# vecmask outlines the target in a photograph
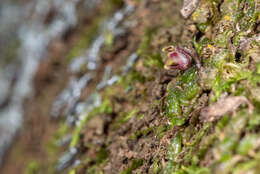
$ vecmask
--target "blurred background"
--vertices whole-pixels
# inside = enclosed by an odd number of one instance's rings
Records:
[[[22,0],[18,1],[14,0],[1,0],[0,5],[0,123],[0,173],[10,174],[19,173],[26,170],[28,163],[32,169],[38,166],[35,162],[29,162],[35,159],[46,159],[46,163],[50,162],[51,145],[48,144],[50,138],[58,127],[60,114],[66,115],[65,122],[69,125],[75,125],[78,119],[71,116],[76,112],[80,112],[84,108],[83,104],[78,104],[82,89],[95,77],[95,70],[98,66],[98,53],[100,48],[106,40],[107,33],[122,34],[123,30],[117,28],[119,23],[133,8],[124,6],[121,0]],[[98,103],[98,96],[94,96],[94,100],[90,102],[89,107]],[[57,170],[62,170],[66,165],[66,158],[63,165],[62,161]],[[90,73],[83,76],[81,71],[82,67]],[[83,51],[86,47],[90,47],[90,51]],[[64,137],[64,141],[69,141],[70,137]],[[69,52],[67,49],[74,48]],[[110,69],[105,70],[109,73]],[[104,82],[100,87],[104,86]],[[63,106],[67,106],[65,110]],[[45,149],[49,147],[49,151]]]

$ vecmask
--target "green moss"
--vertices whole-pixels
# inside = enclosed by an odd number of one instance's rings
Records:
[[[252,160],[244,162],[243,162],[239,164],[233,169],[233,173],[235,174],[239,174],[246,173],[251,170],[252,171],[254,172],[252,173],[256,173],[260,170],[257,170],[257,167],[259,167],[259,160]]]
[[[160,169],[158,162],[159,164],[158,160],[154,160],[152,169],[153,173],[154,174],[156,174],[160,172],[161,168]]]
[[[40,164],[36,161],[33,161],[29,162],[29,163],[26,168],[24,173],[27,174],[39,174],[40,168]]]
[[[244,3],[247,3],[249,6],[244,12],[241,16],[238,21],[241,29],[242,30],[246,31],[247,30],[250,28],[253,29],[253,28],[256,24],[256,21],[259,15],[259,11],[255,11],[255,7],[256,5],[254,0],[244,0]]]
[[[131,134],[130,139],[134,140],[141,136],[145,136],[149,133],[153,131],[154,127],[149,127],[149,128],[142,130],[138,131],[132,135]]]
[[[145,34],[142,39],[138,49],[137,52],[138,55],[141,56],[147,55],[152,52],[151,51],[149,48],[150,48],[150,43],[152,39],[153,33],[157,30],[153,29],[147,29],[147,32],[146,30]]]
[[[76,174],[76,173],[75,169],[72,169],[67,173],[72,174]]]
[[[160,138],[161,139],[165,134],[168,129],[169,128],[165,125],[160,125],[155,129],[155,133],[156,137]]]
[[[55,133],[50,139],[50,140],[45,148],[47,149],[45,149],[48,154],[48,156],[52,157],[54,159],[59,152],[59,148],[61,148],[57,146],[57,141],[58,141],[63,137],[67,135],[71,130],[71,128],[69,128],[67,124],[62,122],[59,126],[58,130]],[[52,169],[52,166],[51,167]]]
[[[197,25],[198,29],[203,33],[205,33],[206,30],[209,25],[209,23],[207,22],[205,23],[201,23]]]
[[[137,109],[133,109],[132,111],[128,112],[121,112],[119,117],[117,119],[113,124],[114,124],[113,127],[117,128],[121,126],[121,125],[125,123],[138,113],[140,111]]]
[[[208,133],[212,126],[211,124],[205,124],[200,130],[196,130],[193,126],[190,126],[186,127],[184,131],[179,132],[176,136],[170,143],[167,149],[167,159],[169,160],[166,164],[165,168],[163,169],[163,173],[166,174],[183,174],[190,174],[199,173],[206,174],[211,173],[211,169],[202,167],[199,166],[199,162],[203,157],[209,146],[213,144],[214,140],[214,136],[213,138],[205,140],[204,138],[203,144],[205,145],[198,146],[201,141],[201,140]],[[192,134],[188,136],[186,135],[190,130]],[[202,154],[202,151],[204,151],[204,154]],[[185,164],[191,164],[189,165],[183,165]]]
[[[103,174],[103,173],[102,169],[98,168],[98,166],[94,165],[95,166],[91,166],[91,167],[87,169],[87,173],[92,174]]]
[[[189,167],[182,166],[181,169],[180,169],[173,173],[176,174],[211,174],[211,173],[210,169],[202,167],[192,166],[187,166]]]
[[[177,134],[175,138],[174,137],[167,149],[167,158],[171,161],[175,161],[176,158],[179,153],[181,152],[182,148],[182,138],[180,134]]]
[[[203,37],[198,41],[197,40],[196,35],[193,39],[193,45],[196,51],[200,56],[201,54],[202,48],[206,46],[211,43],[210,39],[209,39],[206,37],[205,36]]]
[[[236,83],[244,79],[248,79],[251,78],[252,72],[250,71],[237,68],[234,71],[234,68],[232,73],[232,68],[225,68],[223,71],[229,71],[230,73],[228,78],[224,79],[224,77],[222,71],[220,71],[217,76],[212,88],[215,93],[215,97],[211,100],[215,101],[215,100],[220,97],[223,92],[231,92],[231,85]],[[239,93],[239,91],[234,91],[237,93]]]
[[[168,161],[166,165],[164,166],[163,170],[163,174],[171,174],[175,172],[177,167],[178,170],[178,166],[175,162],[171,161]]]
[[[251,50],[247,52],[240,50],[241,57],[240,61],[235,60],[230,44],[234,44],[237,47],[241,40],[250,37],[246,32],[250,27],[253,31],[259,16],[255,11],[255,0],[235,1],[228,0],[224,1],[211,1],[213,9],[220,7],[221,11],[213,15],[211,20],[197,23],[198,28],[203,34],[208,26],[212,24],[209,22],[214,20],[214,26],[218,28],[219,25],[224,28],[223,32],[213,33],[216,34],[212,41],[203,36],[199,39],[193,38],[193,44],[199,55],[204,56],[204,49],[209,44],[218,51],[212,53],[208,60],[203,60],[204,67],[217,73],[208,74],[207,81],[201,80],[201,84],[210,83],[205,85],[212,91],[210,96],[211,101],[215,101],[225,92],[234,95],[246,96],[250,100],[255,100],[255,107],[254,114],[248,114],[246,109],[238,109],[231,119],[229,114],[225,116],[216,124],[208,123],[199,128],[193,125],[191,121],[180,130],[178,134],[182,137],[181,153],[174,154],[175,160],[169,160],[164,169],[164,173],[182,173],[180,174],[195,173],[236,173],[257,172],[256,160],[259,149],[255,150],[255,145],[260,136],[250,132],[259,131],[260,120],[256,90],[250,88],[257,88],[260,80],[258,76],[260,69],[257,64],[254,72],[253,68],[249,69],[250,63],[250,59],[259,60],[256,58],[257,52],[252,50],[256,48],[259,50],[259,46],[253,46],[250,42]],[[183,125],[186,119],[185,115],[191,112],[185,107],[191,105],[191,101],[195,99],[199,89],[195,89],[187,92],[188,98],[183,97],[186,87],[183,87],[183,83],[180,83],[182,76],[178,76],[176,84],[172,87],[168,85],[168,95],[166,99],[166,114],[172,121],[172,125]],[[212,164],[209,168],[200,167],[202,161],[207,163],[204,158],[208,154],[214,156]],[[237,33],[233,27],[236,22],[244,26],[240,27],[241,31]],[[189,83],[189,80],[183,80],[184,84]],[[197,12],[204,13],[203,11],[198,11],[203,8],[198,8]],[[239,161],[235,161],[237,156],[241,158]],[[199,17],[196,13],[191,17]],[[233,37],[233,43],[229,41]],[[214,79],[208,76],[214,75]],[[198,83],[196,80],[191,83]],[[247,6],[242,8],[242,4]]]
[[[112,48],[113,44],[115,37],[114,39],[114,34],[110,31],[106,31],[105,34],[105,45],[110,48],[111,46]]]
[[[97,156],[96,164],[98,165],[102,163],[106,160],[108,156],[108,152],[105,148],[101,148],[98,153]]]
[[[255,145],[255,142],[257,142],[258,136],[253,134],[254,135],[247,134],[246,137],[245,137],[240,141],[238,146],[237,149],[237,153],[241,155],[246,155],[248,154],[251,149],[252,151]]]
[[[170,174],[177,170],[180,164],[176,163],[176,161],[178,159],[178,155],[181,153],[182,149],[182,138],[180,133],[178,133],[172,140],[169,145],[167,149],[167,159],[169,160],[166,164],[166,165],[163,170],[163,173],[166,174]]]
[[[204,137],[203,136],[202,142],[200,142],[199,152],[198,153],[198,157],[199,159],[203,159],[205,156],[210,147],[212,146],[217,138],[215,134],[210,134],[212,135],[208,135]]]
[[[228,49],[220,49],[218,53],[214,55],[206,62],[205,62],[208,67],[207,72],[212,72],[211,75],[206,76],[201,79],[202,83],[209,89],[213,90],[215,95],[211,97],[211,101],[215,101],[220,97],[223,92],[231,92],[237,95],[241,94],[241,90],[246,89],[242,86],[239,86],[236,90],[231,91],[231,85],[236,84],[241,81],[244,80],[248,79],[252,81],[256,81],[258,80],[253,80],[253,72],[247,68],[249,63],[249,61],[248,57],[243,57],[243,61],[239,63],[237,62]]]
[[[145,77],[139,72],[135,70],[133,70],[126,75],[127,76],[122,76],[118,82],[118,83],[116,84],[121,85],[125,88],[126,91],[132,87],[132,85],[136,83],[137,82],[144,83],[145,81]]]
[[[198,130],[196,129],[192,126],[188,126],[185,130],[190,132],[191,136],[186,137],[183,135],[186,135],[182,133],[183,137],[183,145],[184,143],[183,150],[185,155],[182,158],[183,163],[185,164],[190,163],[193,165],[197,165],[199,161],[199,160],[203,158],[206,152],[209,147],[214,141],[214,136],[212,137],[208,137],[206,140],[205,137],[209,131],[212,126],[211,124],[204,124],[202,128]],[[204,141],[201,140],[204,138]]]
[[[152,54],[151,56],[146,56],[144,60],[144,65],[150,68],[158,67],[159,68],[163,68],[164,64],[161,56],[159,53],[154,53],[156,54]]]
[[[249,123],[248,128],[249,130],[253,130],[257,128],[260,124],[260,112],[259,111],[255,113],[250,116],[250,119],[248,125]]]
[[[131,165],[125,169],[125,170],[120,172],[120,174],[132,174],[134,170],[138,168],[143,165],[143,160],[141,159],[135,159],[137,160],[133,160]]]
[[[107,97],[105,97],[102,102],[101,106],[94,108],[92,112],[94,113],[92,114],[101,114],[99,113],[109,114],[113,112],[112,104],[109,98]]]
[[[224,32],[220,33],[214,38],[214,42],[216,46],[219,46],[225,48],[227,47],[229,40],[230,37],[233,36],[234,33],[233,32],[231,29],[226,29]]]
[[[170,118],[172,126],[178,126],[183,125],[189,114],[192,108],[192,104],[195,102],[191,100],[196,97],[199,92],[200,88],[197,82],[198,78],[197,72],[195,68],[193,67],[186,71],[183,75],[179,77],[179,79],[173,88],[168,88],[168,95],[166,98],[166,115]],[[184,112],[182,111],[182,107],[188,107],[189,109]]]
[[[260,74],[260,63],[258,63],[257,66],[257,74]]]
[[[240,137],[243,131],[244,131],[247,124],[247,117],[244,116],[245,112],[241,112],[227,122],[225,121],[226,119],[222,120],[222,121],[226,122],[216,129],[216,135],[217,139],[216,139],[215,143],[211,149],[211,151],[213,150],[216,157],[214,165],[221,168],[221,171],[225,171],[227,173],[232,171],[237,162],[238,161],[234,160],[233,159],[236,154],[238,148],[242,151],[247,148],[243,148],[247,146],[243,143],[240,145]]]

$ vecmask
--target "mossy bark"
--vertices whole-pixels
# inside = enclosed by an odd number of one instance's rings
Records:
[[[84,120],[79,128],[76,128],[71,146],[81,149],[78,158],[82,160],[80,165],[69,169],[71,173],[144,173],[207,174],[211,173],[222,174],[260,173],[260,128],[260,40],[259,36],[260,28],[260,5],[258,0],[201,0],[196,9],[188,19],[184,20],[180,15],[181,4],[179,0],[168,0],[156,1],[145,0],[130,2],[136,6],[135,12],[124,20],[128,22],[127,35],[122,41],[128,45],[123,48],[113,50],[113,45],[118,42],[117,37],[109,41],[109,50],[105,45],[100,54],[113,57],[109,64],[121,60],[127,61],[127,57],[136,52],[139,57],[132,70],[126,75],[120,74],[121,78],[117,83],[99,92],[103,99],[103,104],[90,113],[91,119],[98,118],[99,122]],[[164,59],[161,53],[161,49],[168,45],[194,48],[199,56],[202,66],[200,70],[196,69],[194,61],[191,68],[183,71],[175,70],[163,70]],[[221,107],[213,105],[222,98],[241,95],[254,105],[253,113],[250,113],[246,105],[242,102],[233,104],[223,102]],[[229,106],[228,111],[213,121],[209,121],[202,118],[200,113],[203,108],[214,106],[217,111]],[[116,64],[115,72],[119,72],[124,63]],[[101,134],[96,132],[99,126],[94,124],[100,124],[103,130]],[[105,60],[103,64],[108,64]]]
[[[138,37],[139,45],[136,50],[140,57],[133,70],[117,84],[110,87],[110,91],[116,90],[120,92],[104,93],[102,94],[111,101],[112,112],[116,118],[109,125],[107,139],[104,144],[109,155],[103,164],[95,164],[85,163],[85,165],[107,173],[155,173],[198,174],[219,173],[223,174],[234,173],[259,173],[260,164],[259,137],[260,114],[259,85],[260,81],[259,66],[260,49],[259,28],[260,15],[259,2],[252,0],[226,0],[222,1],[214,0],[201,0],[193,14],[185,22],[179,15],[180,4],[176,1],[164,1],[154,2],[142,1],[137,3],[136,10],[129,20],[136,20],[143,25],[137,27],[142,31],[135,33],[132,37]],[[194,47],[200,58],[203,67],[199,70],[194,67],[184,71],[172,70],[172,72],[163,70],[163,57],[160,56],[161,47],[171,45]],[[253,113],[249,113],[247,107],[241,102],[238,107],[231,108],[229,103],[225,103],[214,109],[223,109],[220,107],[229,107],[229,111],[220,116],[213,123],[200,118],[200,112],[202,108],[213,106],[223,95],[228,96],[244,96],[255,106]],[[82,173],[84,164],[74,170]],[[130,146],[118,147],[122,144],[132,142]],[[121,98],[125,103],[120,103],[114,98]],[[124,90],[130,86],[132,90],[128,93]],[[124,140],[112,136],[122,136]],[[125,120],[119,124],[118,120]],[[135,32],[134,28],[128,30]],[[158,21],[152,19],[161,18]]]

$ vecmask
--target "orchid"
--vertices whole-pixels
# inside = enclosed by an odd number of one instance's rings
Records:
[[[196,52],[194,50],[190,50],[178,47],[171,46],[167,46],[162,49],[163,52],[167,54],[165,63],[164,68],[168,70],[171,69],[175,69],[184,70],[188,69],[191,65],[192,59],[194,59],[196,63],[197,68],[200,69],[201,65],[198,57]]]

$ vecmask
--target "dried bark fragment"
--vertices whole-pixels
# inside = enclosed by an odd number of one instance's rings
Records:
[[[195,10],[197,7],[199,3],[199,0],[184,0],[183,6],[181,10],[181,13],[184,18],[188,18]]]
[[[227,113],[234,111],[242,104],[244,104],[244,103],[248,105],[248,110],[251,115],[252,111],[253,113],[254,107],[251,103],[246,97],[242,96],[229,96],[225,98],[221,98],[219,101],[212,105],[204,108],[202,109],[200,114],[201,116],[201,120],[207,122],[215,121],[216,120]]]

